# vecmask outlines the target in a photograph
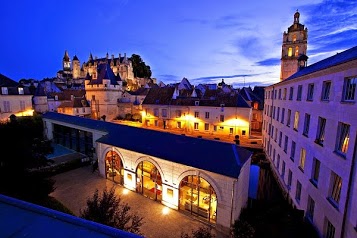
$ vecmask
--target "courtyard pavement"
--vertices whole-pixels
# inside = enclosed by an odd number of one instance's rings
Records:
[[[180,237],[182,232],[187,233],[191,235],[191,231],[195,230],[199,227],[209,227],[204,222],[200,221],[193,217],[184,214],[178,211],[169,208],[169,212],[166,216],[162,212],[165,206],[158,202],[149,199],[135,192],[130,191],[100,176],[97,170],[92,174],[92,166],[87,166],[57,175],[52,178],[56,181],[55,185],[56,189],[51,195],[61,202],[72,211],[75,215],[79,216],[80,212],[86,205],[87,198],[91,197],[97,188],[100,194],[102,190],[106,187],[109,189],[114,185],[116,194],[122,197],[122,202],[128,203],[131,208],[131,212],[137,213],[140,216],[144,217],[143,221],[145,222],[141,227],[141,231],[146,238],[164,238],[168,237],[173,238]],[[212,232],[218,238],[228,237],[218,233],[212,227]],[[122,193],[127,190],[127,194]]]

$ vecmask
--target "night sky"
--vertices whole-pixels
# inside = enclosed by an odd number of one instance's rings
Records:
[[[67,49],[71,58],[76,54],[81,62],[87,61],[90,51],[94,56],[105,57],[107,52],[116,56],[126,53],[129,57],[134,53],[140,55],[153,71],[152,76],[165,83],[179,82],[185,76],[190,82],[196,85],[200,83],[219,83],[223,77],[226,83],[239,87],[244,85],[268,85],[279,82],[282,35],[293,22],[293,15],[298,8],[300,15],[300,22],[308,28],[308,65],[357,45],[357,0],[340,1],[334,0],[323,1],[315,0],[291,1],[282,0],[260,1],[227,0],[223,1],[203,0],[188,1],[148,0],[104,0],[71,1],[65,0],[31,1],[24,0],[1,2],[0,19],[2,23],[0,38],[1,48],[0,73],[16,80],[27,78],[41,79],[56,76],[56,72],[62,68],[62,57]]]

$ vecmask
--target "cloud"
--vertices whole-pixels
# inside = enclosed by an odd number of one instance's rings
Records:
[[[158,79],[158,82],[161,81],[165,83],[165,84],[168,83],[180,82],[183,77],[177,76],[178,75],[166,74],[160,74],[157,79]]]
[[[238,74],[236,75],[232,75],[216,76],[211,76],[201,77],[193,79],[194,80],[208,80],[217,79],[234,78],[251,77],[260,75],[262,74]]]
[[[280,65],[280,58],[269,58],[261,61],[255,62],[255,65],[260,66],[273,66]]]

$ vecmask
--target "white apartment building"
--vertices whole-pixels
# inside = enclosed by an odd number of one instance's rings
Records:
[[[356,93],[357,77],[357,46],[306,67],[302,67],[293,75],[278,83],[265,88],[265,98],[263,132],[263,142],[264,150],[280,185],[294,207],[300,210],[304,210],[305,217],[312,223],[322,237],[346,237],[350,238],[357,237],[357,177],[356,173],[357,135],[357,97]]]

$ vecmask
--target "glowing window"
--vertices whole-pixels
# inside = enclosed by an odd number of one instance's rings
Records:
[[[294,34],[293,37],[293,42],[297,41],[296,40],[296,34]]]
[[[298,56],[299,54],[299,47],[297,45],[295,48],[295,56]]]
[[[291,57],[292,55],[292,47],[289,47],[288,50],[288,56]]]

